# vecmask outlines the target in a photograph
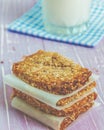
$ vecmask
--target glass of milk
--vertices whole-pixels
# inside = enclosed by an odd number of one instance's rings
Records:
[[[90,13],[90,10],[91,0],[43,0],[42,5],[43,11],[43,15],[44,23],[46,31],[50,32],[54,34],[68,35],[71,34],[78,34],[83,32],[87,30],[88,26],[89,17]]]

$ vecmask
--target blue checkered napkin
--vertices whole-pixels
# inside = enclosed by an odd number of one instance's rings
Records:
[[[35,5],[35,6],[22,16],[16,20],[8,26],[8,30],[16,32],[30,35],[42,38],[58,41],[62,42],[69,43],[76,45],[81,45],[85,46],[92,47],[99,43],[99,42],[102,38],[104,35],[104,2],[103,2],[100,0],[93,0],[92,8],[91,13],[89,24],[90,25],[89,28],[86,33],[80,34],[81,35],[69,36],[58,36],[51,34],[47,33],[44,28],[42,17],[41,8],[41,0]]]

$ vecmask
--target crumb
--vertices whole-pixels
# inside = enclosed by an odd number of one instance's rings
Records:
[[[16,50],[15,47],[12,47],[12,50],[15,51]]]
[[[5,63],[3,62],[5,61],[0,61],[1,64]]]

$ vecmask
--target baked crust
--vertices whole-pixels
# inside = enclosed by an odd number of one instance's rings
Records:
[[[40,50],[39,51],[32,55],[27,56],[21,61],[13,64],[12,70],[14,74],[22,80],[34,87],[41,89],[48,92],[56,94],[63,95],[70,93],[82,87],[89,79],[92,73],[86,68],[84,68],[78,64],[74,63],[73,61],[66,58],[62,56],[57,53],[53,52],[48,52]]]
[[[42,111],[46,113],[61,117],[64,116],[72,116],[73,114],[73,113],[77,112],[77,110],[81,108],[81,107],[86,105],[88,103],[92,102],[97,98],[97,94],[94,92],[85,97],[81,100],[77,102],[71,106],[67,108],[60,110],[53,108],[53,107],[46,104],[32,97],[27,95],[20,91],[15,89],[13,89],[13,91],[12,98],[16,96],[20,98],[29,104],[36,108],[37,108]]]

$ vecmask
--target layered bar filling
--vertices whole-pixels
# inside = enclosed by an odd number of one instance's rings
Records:
[[[97,98],[97,96],[96,92],[93,91],[92,93],[92,91],[86,95],[85,94],[82,99],[81,97],[77,102],[77,100],[73,102],[74,103],[68,105],[67,108],[63,108],[59,109],[55,108],[44,103],[23,93],[22,92],[15,89],[14,88],[12,98],[17,97],[21,98],[23,100],[34,107],[37,108],[42,111],[46,113],[51,114],[57,116],[66,116],[71,115],[69,116],[73,115],[73,113],[77,112],[77,108],[78,109],[81,107],[85,106],[87,103],[92,102]]]
[[[93,106],[93,102],[87,103],[85,106],[78,108],[77,112],[76,112],[71,116],[63,117],[59,117],[49,114],[47,114],[32,106],[27,103],[23,100],[17,97],[13,98],[12,102],[12,106],[17,109],[23,112],[29,116],[33,118],[46,125],[55,130],[63,130],[68,127],[71,123],[77,119],[79,115],[87,111]]]
[[[76,99],[77,100],[84,95],[90,92],[96,85],[95,80],[98,78],[95,76],[91,77],[91,80],[87,83],[86,84],[83,88],[84,89],[80,89],[71,94],[66,95],[62,96],[64,95],[57,95],[49,93],[33,87],[26,83],[21,80],[15,76],[13,75],[7,75],[4,77],[5,83],[6,83],[12,87],[28,95],[29,95],[34,98],[42,102],[54,107],[54,108],[58,108],[60,109],[64,107],[64,108],[68,107],[66,106],[70,104],[69,103],[73,102]]]

